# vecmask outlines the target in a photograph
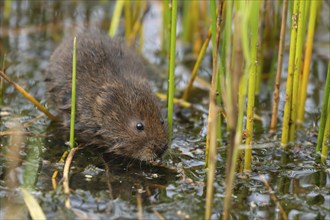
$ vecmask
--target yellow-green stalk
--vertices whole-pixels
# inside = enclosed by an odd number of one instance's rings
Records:
[[[197,59],[192,71],[191,76],[191,77],[185,90],[183,94],[182,99],[186,101],[188,98],[190,94],[191,89],[198,72],[200,66],[205,55],[207,47],[208,47],[211,37],[212,36],[211,29],[209,29],[207,36],[200,51]]]
[[[4,9],[3,13],[5,14],[3,14],[5,19],[8,19],[10,15],[11,11],[11,5],[12,1],[10,0],[5,0],[4,3]]]
[[[168,86],[168,129],[169,141],[170,143],[172,139],[173,123],[173,111],[174,105],[173,101],[175,89],[174,81],[175,71],[175,66],[176,46],[176,34],[177,14],[177,8],[178,4],[177,0],[172,0],[171,7],[171,21],[170,42],[170,50],[169,65]]]
[[[145,4],[141,5],[141,6],[143,13],[141,13],[139,17],[136,19],[130,32],[131,32],[130,35],[127,40],[129,45],[134,45],[135,41],[135,40],[139,35],[140,44],[140,48],[143,48],[143,30],[142,32],[143,26],[143,19],[145,15],[145,11],[147,6],[145,2],[142,2]]]
[[[293,82],[292,95],[291,106],[290,119],[291,123],[289,123],[289,142],[294,142],[294,137],[296,124],[297,114],[297,106],[298,94],[299,78],[301,70],[302,58],[302,50],[304,42],[305,34],[304,32],[305,28],[305,20],[304,18],[306,1],[301,1],[298,13],[298,25],[297,38],[296,45],[295,60],[294,67]]]
[[[303,15],[302,17],[304,25],[303,26],[302,35],[303,33],[303,39],[305,39],[306,35],[307,23],[309,15],[311,2],[309,1],[308,0],[305,4]],[[303,77],[303,66],[304,62],[302,59],[299,75],[299,77],[298,92],[296,93],[301,94],[302,86],[302,81],[301,81]],[[297,108],[296,113],[295,126],[299,126],[298,127],[302,124],[300,123],[298,123],[298,114],[300,106],[301,106],[300,101],[301,100],[300,97],[295,100]],[[303,56],[307,55],[304,53],[306,52],[304,49],[306,48],[303,48],[303,53],[302,56]]]
[[[311,4],[310,13],[310,17],[308,27],[308,31],[306,43],[305,55],[304,62],[302,79],[300,92],[299,99],[300,97],[297,119],[297,123],[302,123],[304,119],[305,108],[305,104],[307,91],[307,86],[309,77],[310,69],[311,56],[312,56],[313,41],[315,29],[318,5],[322,2],[320,1],[312,1]]]
[[[330,140],[330,95],[328,94],[327,112],[327,116],[325,128],[323,138],[322,150],[321,157],[321,164],[325,164],[327,159],[329,146]],[[329,74],[330,74],[329,70],[328,73]],[[329,86],[328,84],[327,86]],[[325,106],[325,103],[324,104]]]
[[[161,2],[163,3],[162,5],[163,21],[162,26],[163,24],[162,31],[162,35],[161,33],[162,41],[162,53],[164,54],[168,54],[169,48],[168,40],[169,36],[168,36],[170,32],[170,22],[171,12],[169,9],[170,0],[165,0]]]
[[[74,137],[75,119],[76,101],[76,37],[74,37],[73,44],[73,49],[72,68],[72,86],[71,105],[71,109],[70,126],[70,149],[73,149],[74,147]]]
[[[182,1],[182,7],[183,12],[182,17],[183,21],[182,30],[182,40],[187,43],[190,43],[192,39],[192,24],[194,24],[192,21],[192,14],[196,13],[192,10],[192,1]]]
[[[57,118],[53,115],[43,106],[30,94],[19,85],[9,78],[4,72],[0,71],[0,76],[8,82],[13,85],[15,89],[19,92],[28,100],[32,103],[41,111],[47,115],[51,120],[55,121],[56,119]]]
[[[281,143],[282,147],[286,147],[288,143],[289,137],[289,129],[291,110],[292,97],[293,77],[294,70],[295,64],[296,41],[297,36],[298,20],[298,15],[300,2],[299,0],[295,0],[294,3],[292,16],[291,25],[291,30],[290,49],[289,62],[287,78],[286,89],[286,95],[283,120],[282,131]]]
[[[258,63],[257,59],[258,43],[258,31],[259,15],[260,1],[251,1],[251,11],[249,21],[250,19],[250,34],[251,38],[250,45],[251,45],[249,50],[250,52],[250,62],[247,63],[249,69],[248,86],[248,99],[247,114],[246,129],[247,133],[245,153],[244,168],[245,172],[251,170],[252,146],[253,131],[254,113],[255,94],[256,82],[257,67]],[[242,36],[248,38],[248,35],[246,36]]]
[[[132,22],[133,24],[132,19],[132,14],[131,5],[131,1],[124,1],[124,5],[125,19],[125,35],[126,41],[128,41],[130,37],[132,29]]]
[[[328,108],[329,103],[328,100],[330,96],[330,63],[329,61],[328,68],[326,82],[325,88],[324,91],[323,103],[321,115],[320,124],[318,133],[318,137],[316,149],[316,153],[319,153],[324,142],[323,138],[325,137],[324,132],[326,125],[326,120],[329,120],[326,118],[330,118],[329,114],[327,114],[329,107]],[[323,149],[322,147],[322,151],[323,153]]]
[[[122,11],[125,1],[119,1],[121,0],[117,1],[116,2],[116,3],[112,18],[110,27],[108,33],[108,34],[110,37],[114,37],[118,28],[119,22],[122,12]]]
[[[279,98],[279,93],[281,77],[282,69],[283,57],[283,53],[285,40],[286,28],[286,24],[288,9],[288,0],[284,0],[283,2],[282,11],[282,16],[281,27],[280,38],[278,55],[277,66],[276,77],[275,82],[273,99],[272,116],[270,128],[270,131],[273,132],[276,130],[277,121],[277,117]]]
[[[242,140],[243,121],[245,110],[245,99],[246,101],[249,73],[249,69],[247,64],[244,69],[244,63],[250,63],[249,53],[245,53],[246,57],[244,62],[243,50],[245,41],[246,45],[245,51],[249,51],[248,32],[246,28],[244,33],[244,27],[248,26],[249,17],[249,13],[243,13],[248,12],[252,9],[249,4],[248,8],[246,4],[241,2],[240,4],[237,4],[239,16],[235,16],[235,30],[233,38],[233,44],[232,51],[233,51],[231,73],[233,81],[232,89],[233,93],[233,102],[236,106],[236,102],[238,102],[238,108],[233,107],[235,114],[235,129],[234,138],[232,146],[232,151],[231,160],[236,160],[235,168],[226,171],[231,172],[243,172],[243,150],[239,148]],[[240,21],[243,16],[244,22],[241,23]],[[243,7],[247,10],[239,9]]]
[[[134,4],[133,9],[132,19],[132,23],[134,23],[139,19],[143,5],[144,5],[148,2],[142,1],[133,1]]]

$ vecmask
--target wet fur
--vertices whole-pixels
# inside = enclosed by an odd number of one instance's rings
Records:
[[[140,160],[148,161],[153,160],[162,155],[167,148],[167,134],[157,101],[152,92],[146,77],[146,68],[138,56],[118,41],[111,39],[102,33],[85,33],[77,36],[77,79],[76,116],[75,129],[77,140],[89,147],[102,148],[107,152]],[[59,119],[65,129],[69,129],[70,123],[71,93],[72,51],[73,38],[68,38],[53,53],[47,70],[46,81],[50,96],[58,111]],[[144,131],[137,130],[136,125],[139,121],[144,123]]]

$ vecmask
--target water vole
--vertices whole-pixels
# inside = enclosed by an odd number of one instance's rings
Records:
[[[152,92],[146,77],[146,69],[142,61],[137,55],[117,40],[110,39],[107,35],[99,33],[86,33],[77,35],[77,87],[75,133],[78,141],[90,147],[104,148],[104,152],[108,152],[116,155],[125,156],[144,161],[151,161],[161,156],[167,150],[167,137],[165,125],[156,99]],[[72,58],[73,38],[63,41],[51,56],[46,76],[46,81],[50,96],[58,110],[59,118],[65,129],[69,129],[70,123]]]

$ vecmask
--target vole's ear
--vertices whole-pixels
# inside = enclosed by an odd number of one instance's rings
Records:
[[[114,118],[119,120],[119,116],[125,114],[124,111],[123,107],[127,107],[123,105],[123,98],[125,95],[123,91],[123,88],[117,88],[113,85],[107,85],[105,86],[101,86],[98,91],[93,101],[92,107],[96,115],[101,117],[99,118],[109,117]]]

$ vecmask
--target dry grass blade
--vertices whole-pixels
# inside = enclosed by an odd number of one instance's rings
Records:
[[[11,123],[12,125],[9,129],[14,132],[10,135],[8,143],[4,157],[5,161],[4,186],[7,192],[7,196],[1,198],[0,206],[1,208],[0,219],[19,219],[26,218],[26,214],[24,212],[22,208],[18,208],[17,206],[10,201],[16,197],[15,193],[17,188],[20,184],[19,179],[20,174],[18,172],[22,169],[19,169],[20,165],[24,162],[21,157],[20,153],[25,142],[25,137],[22,133],[22,126],[18,121],[14,119]],[[0,180],[3,181],[3,179]]]
[[[182,99],[180,99],[174,98],[173,101],[175,104],[179,104],[182,107],[186,108],[190,108],[192,105],[191,103],[186,101]],[[160,93],[156,93],[156,96],[163,100],[167,100],[167,95]]]
[[[109,165],[102,156],[101,159],[103,162],[105,169],[106,176],[107,182],[106,180],[108,188],[108,192],[110,200],[113,200],[114,196],[113,198],[113,193],[111,181],[110,169]]]
[[[57,176],[59,171],[57,170],[55,170],[52,176],[52,185],[54,190],[56,190],[57,186],[56,179]],[[68,155],[68,150],[64,152],[62,156],[58,162],[60,163],[64,162],[65,157]]]
[[[21,190],[23,197],[25,203],[29,211],[30,215],[33,220],[42,220],[47,219],[45,215],[37,201],[30,192],[23,188]]]
[[[191,75],[191,77],[185,90],[182,97],[183,100],[187,100],[189,96],[198,71],[205,55],[207,48],[211,39],[212,33],[210,28],[209,30],[206,38],[201,49],[196,62],[193,68]]]
[[[213,58],[211,86],[209,97],[209,107],[208,124],[208,128],[206,140],[206,150],[205,154],[206,160],[205,164],[208,169],[207,176],[207,184],[206,195],[205,210],[204,219],[210,219],[211,217],[213,204],[215,172],[217,159],[217,129],[218,115],[219,109],[216,102],[216,96],[218,92],[219,94],[217,83],[218,65],[218,44],[220,37],[220,30],[223,5],[224,1],[220,0],[217,9],[216,4],[214,0],[210,2],[212,21],[212,37],[213,48],[212,54]]]
[[[18,134],[21,135],[31,135],[31,132],[21,131],[15,131],[8,129],[10,130],[2,131],[0,133],[0,137],[3,136],[18,135]]]
[[[138,212],[138,219],[141,220],[143,219],[143,214],[142,203],[142,199],[141,195],[142,187],[138,188],[138,191],[136,195],[137,204]]]
[[[63,184],[64,192],[66,195],[65,207],[69,209],[71,208],[70,201],[70,196],[69,179],[69,173],[70,167],[72,160],[73,157],[75,153],[78,149],[78,147],[71,149],[69,153],[67,158],[66,159],[63,174]]]
[[[55,121],[56,119],[56,117],[54,116],[43,106],[31,95],[26,91],[19,85],[13,81],[2,71],[0,71],[0,76],[4,78],[7,81],[12,84],[15,88],[17,90],[26,98],[31,102],[41,111],[47,115],[51,120]]]
[[[283,4],[282,13],[282,19],[280,37],[279,47],[278,58],[278,62],[276,76],[274,90],[274,94],[272,112],[272,117],[271,121],[270,132],[275,132],[276,128],[277,120],[277,115],[279,100],[279,96],[280,82],[281,78],[283,54],[285,42],[286,28],[287,15],[288,7],[288,0],[284,0]]]
[[[279,209],[280,211],[280,213],[282,217],[282,219],[287,220],[288,218],[286,213],[281,205],[277,199],[274,193],[274,192],[263,175],[259,175],[259,177],[264,184],[268,190],[271,197],[271,198]]]

